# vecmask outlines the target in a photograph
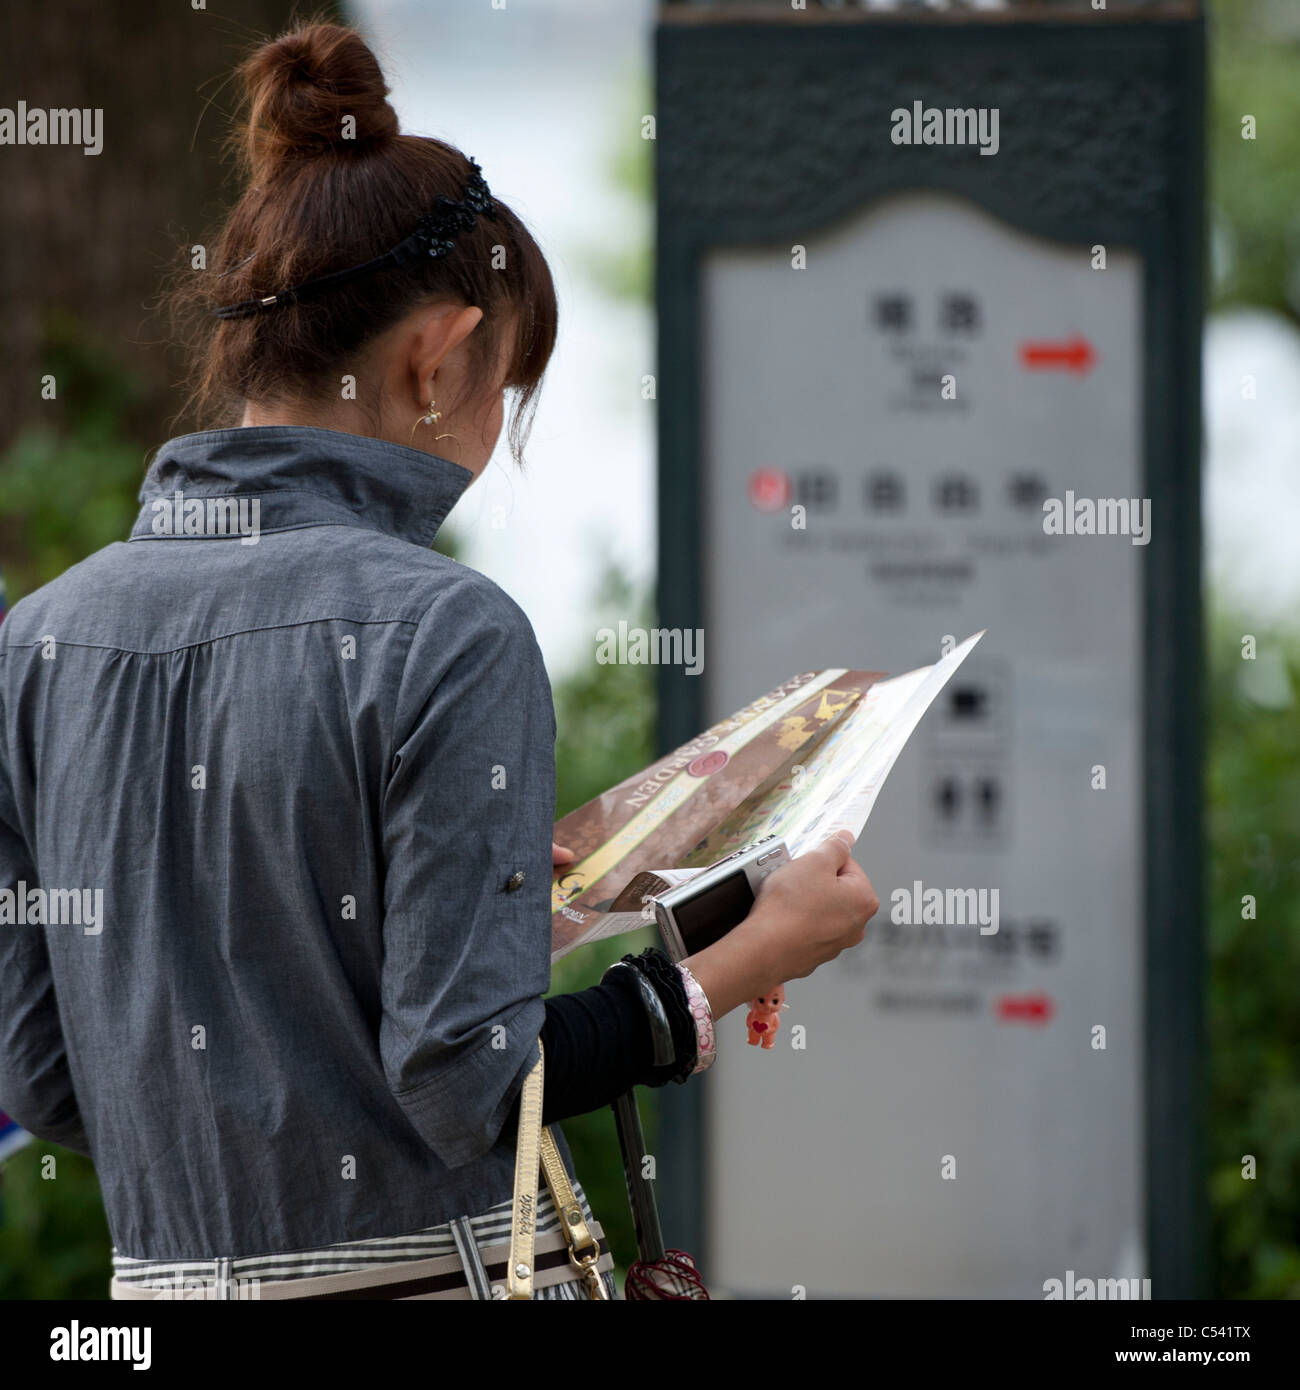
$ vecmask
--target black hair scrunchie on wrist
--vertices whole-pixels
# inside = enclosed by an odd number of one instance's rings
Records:
[[[663,1005],[671,1027],[677,1061],[676,1069],[665,1078],[683,1084],[692,1074],[698,1061],[698,1036],[680,972],[664,952],[649,946],[639,956],[625,955],[621,960],[642,972],[654,987]]]

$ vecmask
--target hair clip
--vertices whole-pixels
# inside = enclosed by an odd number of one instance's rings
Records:
[[[437,259],[445,257],[454,250],[456,237],[474,228],[479,215],[494,215],[495,205],[477,162],[469,158],[472,171],[459,202],[438,194],[434,201],[434,208],[421,218],[412,232],[388,252],[359,265],[317,277],[280,292],[213,309],[212,315],[225,319],[243,317],[291,303],[377,271],[398,266],[409,267],[424,257]]]

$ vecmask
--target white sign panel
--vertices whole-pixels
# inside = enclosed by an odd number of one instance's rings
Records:
[[[1143,1277],[1141,585],[1145,535],[1161,521],[1142,505],[1141,261],[1131,253],[1036,240],[955,197],[914,193],[880,202],[807,245],[804,269],[790,247],[714,249],[702,265],[706,717],[717,718],[796,671],[845,665],[900,673],[940,658],[945,642],[985,627],[988,633],[920,726],[889,779],[857,851],[883,903],[863,945],[807,980],[793,982],[774,1048],[748,1047],[740,1014],[724,1020],[718,1060],[704,1083],[705,1207],[711,1284],[737,1294],[1042,1298],[1053,1281]]]

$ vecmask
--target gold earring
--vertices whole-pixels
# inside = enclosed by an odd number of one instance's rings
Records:
[[[436,401],[431,399],[427,411],[417,419],[411,431],[410,442],[413,443],[415,431],[422,424],[434,425],[441,417],[441,412],[435,411]]]
[[[431,399],[428,409],[416,422],[412,429],[409,442],[413,444],[415,431],[422,424],[435,425],[442,417],[442,413],[435,409],[436,401]],[[462,455],[462,446],[457,436],[450,433],[436,434],[433,440],[435,444],[446,437],[456,440],[458,452],[456,462],[459,466]]]
[[[447,438],[453,438],[457,444],[457,459],[454,461],[459,467],[462,454],[462,447],[458,437],[450,433],[435,435],[433,441],[435,444],[442,439]]]

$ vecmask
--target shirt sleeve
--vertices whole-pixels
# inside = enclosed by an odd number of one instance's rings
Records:
[[[0,923],[0,1109],[36,1136],[90,1157],[90,1147],[75,1094],[53,983],[48,950],[42,924]],[[16,891],[20,883],[31,889],[39,885],[35,866],[20,830],[12,789],[7,726],[0,694],[0,889]]]
[[[554,814],[554,716],[550,686],[534,634],[521,609],[490,581],[466,568],[431,605],[412,639],[396,702],[394,744],[381,814],[385,868],[380,1049],[389,1086],[414,1127],[444,1163],[457,1168],[480,1157],[494,1145],[536,1054],[550,975],[551,834]]]

